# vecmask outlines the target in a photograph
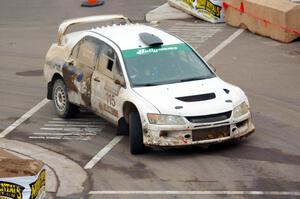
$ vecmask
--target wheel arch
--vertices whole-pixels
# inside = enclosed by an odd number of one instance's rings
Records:
[[[47,88],[47,99],[53,100],[52,99],[52,93],[55,80],[60,79],[63,81],[64,81],[62,76],[58,73],[55,73],[52,78],[50,82],[48,83]]]
[[[123,117],[125,120],[127,124],[129,120],[129,113],[132,112],[139,112],[137,107],[134,103],[127,101],[125,103],[124,101],[123,108]]]

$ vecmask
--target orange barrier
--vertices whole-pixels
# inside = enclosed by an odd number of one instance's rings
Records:
[[[99,6],[104,4],[104,1],[98,0],[88,0],[84,2],[80,5],[83,7],[94,7]]]

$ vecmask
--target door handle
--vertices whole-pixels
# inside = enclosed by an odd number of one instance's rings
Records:
[[[94,77],[94,81],[99,82],[100,82],[100,79],[98,77]]]

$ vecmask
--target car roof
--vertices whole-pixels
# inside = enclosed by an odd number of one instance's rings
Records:
[[[105,37],[109,39],[119,46],[120,50],[124,50],[141,48],[150,47],[144,43],[139,36],[140,33],[147,33],[152,34],[159,38],[163,41],[163,45],[167,45],[183,43],[183,41],[176,37],[159,29],[149,26],[141,24],[127,24],[123,25],[117,25],[107,26],[95,28],[89,31],[96,33]]]

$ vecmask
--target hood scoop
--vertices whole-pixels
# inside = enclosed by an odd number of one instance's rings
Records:
[[[190,102],[203,101],[210,100],[216,98],[216,97],[215,93],[206,93],[208,94],[195,95],[191,96],[177,97],[175,98],[177,99],[184,102]]]

